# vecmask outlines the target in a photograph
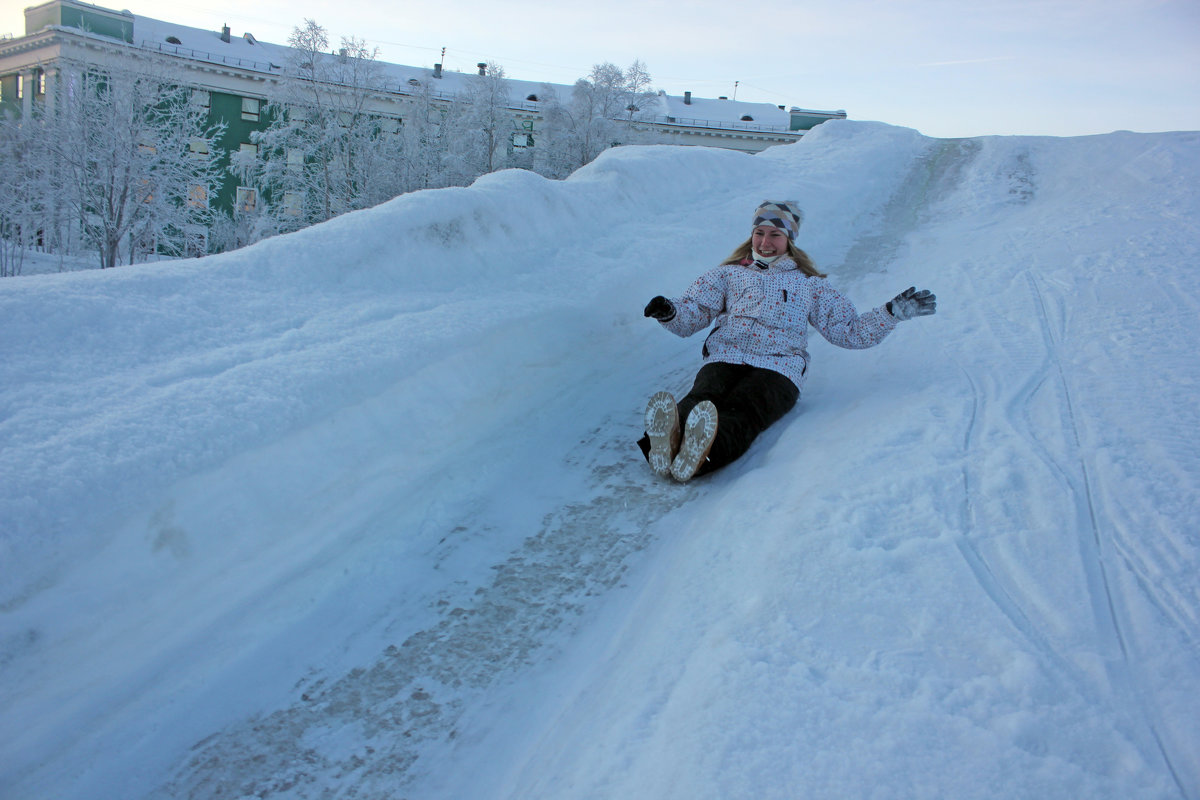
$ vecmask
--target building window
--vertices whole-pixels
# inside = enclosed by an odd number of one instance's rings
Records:
[[[209,144],[206,140],[200,139],[193,139],[189,144],[189,157],[196,159],[203,159],[208,157],[210,152],[209,148]]]
[[[247,153],[257,156],[259,149],[259,145],[252,143],[248,143],[242,142],[239,147],[240,152]]]
[[[46,90],[46,77],[45,72],[41,70],[37,70],[34,74],[33,79],[33,92],[35,96],[44,95]]]
[[[293,191],[284,192],[282,207],[285,215],[291,217],[299,217],[301,214],[301,193]]]
[[[243,121],[260,122],[260,100],[253,98],[242,97],[242,110],[241,117]]]
[[[205,209],[208,205],[208,187],[201,184],[194,184],[189,187],[187,195],[187,204],[190,208],[199,209]]]
[[[286,169],[289,175],[298,175],[302,172],[305,161],[303,151],[294,148],[287,150],[286,160],[287,158]]]
[[[255,211],[257,204],[257,193],[256,189],[249,187],[237,187],[236,192],[236,209],[241,212],[250,213]]]
[[[20,100],[24,98],[25,90],[25,77],[22,73],[17,76],[17,99]]]
[[[211,94],[209,91],[200,89],[193,89],[191,95],[191,103],[195,106],[203,108],[211,108]]]

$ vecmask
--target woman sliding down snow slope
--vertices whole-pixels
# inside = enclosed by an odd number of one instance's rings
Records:
[[[860,315],[848,299],[831,287],[794,240],[804,216],[795,201],[762,203],[755,212],[751,236],[721,265],[703,274],[676,300],[657,295],[645,306],[645,316],[655,318],[668,330],[684,338],[712,325],[703,347],[704,366],[700,369],[690,392],[677,404],[669,392],[659,392],[650,399],[645,416],[646,434],[638,443],[655,473],[684,482],[732,462],[745,453],[755,438],[796,404],[808,370],[807,329],[811,323],[831,344],[857,350],[877,345],[903,320],[936,313],[935,296],[927,290],[907,289],[885,305]],[[687,421],[681,433],[680,419]]]

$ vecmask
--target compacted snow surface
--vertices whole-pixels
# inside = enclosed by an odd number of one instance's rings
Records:
[[[938,140],[878,123],[829,122],[796,143],[755,156],[709,149],[617,148],[563,183],[509,170],[465,188],[423,192],[221,257],[0,281],[0,319],[7,337],[0,363],[0,794],[5,800],[159,798],[1200,798],[1200,272],[1200,133]],[[846,352],[815,338],[808,386],[798,406],[734,466],[684,486],[656,479],[635,450],[645,398],[663,387],[682,394],[699,364],[701,336],[679,340],[640,313],[653,294],[676,295],[747,236],[754,207],[764,199],[798,199],[807,213],[800,243],[862,311],[915,284],[938,293],[938,315],[903,323],[876,349]]]

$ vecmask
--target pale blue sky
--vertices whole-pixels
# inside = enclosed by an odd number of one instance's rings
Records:
[[[656,86],[676,95],[689,89],[699,96],[737,95],[737,99],[824,109],[845,109],[852,119],[871,119],[912,127],[930,136],[1005,134],[1080,135],[1118,131],[1200,130],[1200,2],[1196,0],[999,0],[977,4],[966,0],[810,0],[765,4],[758,10],[723,0],[617,0],[580,7],[540,0],[408,0],[382,12],[378,0],[124,0],[105,6],[212,30],[228,23],[237,36],[248,30],[263,40],[284,43],[293,27],[310,17],[328,29],[335,44],[343,36],[358,36],[379,47],[382,60],[431,66],[446,47],[446,68],[470,71],[478,61],[496,61],[514,78],[570,84],[604,60],[624,67],[637,58],[646,64]],[[23,2],[0,0],[0,33],[23,34]]]

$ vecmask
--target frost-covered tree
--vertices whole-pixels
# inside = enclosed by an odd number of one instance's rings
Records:
[[[362,39],[343,38],[337,53],[328,52],[328,33],[310,18],[293,30],[285,76],[277,93],[268,103],[269,129],[254,135],[260,151],[256,159],[238,158],[232,166],[236,173],[260,187],[267,199],[264,213],[270,216],[270,224],[258,224],[261,229],[293,230],[349,211],[374,205],[403,191],[399,166],[402,142],[398,120],[370,112],[370,101],[384,91],[384,80],[376,49],[369,49]]]
[[[215,214],[208,201],[220,187],[223,175],[215,147],[225,126],[207,124],[207,111],[194,105],[181,77],[155,61],[131,58],[101,68],[68,60],[61,61],[47,97],[34,105],[31,115],[6,119],[0,139],[0,177],[6,190],[0,205],[0,220],[11,270],[17,252],[34,245],[63,254],[92,249],[103,269],[131,262],[153,251],[177,255],[204,252],[206,231]]]
[[[578,165],[572,140],[572,132],[575,126],[569,105],[563,102],[554,86],[543,84],[538,94],[542,110],[542,118],[536,139],[533,170],[549,178],[559,179],[567,177]]]
[[[573,87],[570,98],[564,102],[553,92],[547,92],[544,131],[545,153],[541,158],[544,172],[552,177],[562,177],[593,160],[607,148],[631,141],[636,136],[629,124],[652,114],[651,103],[655,95],[650,89],[650,77],[641,61],[636,61],[625,71],[610,63],[596,64],[588,77],[579,79]]]
[[[438,95],[430,81],[421,84],[413,96],[401,129],[401,179],[405,191],[410,191],[468,184],[477,176],[463,155],[463,139],[467,131],[467,106],[448,97]]]
[[[226,126],[207,124],[207,110],[192,103],[192,93],[178,76],[151,61],[130,61],[105,67],[65,62],[56,83],[50,111],[34,120],[58,169],[46,186],[53,203],[60,203],[72,211],[83,244],[97,252],[102,269],[130,262],[153,251],[174,255],[203,254],[205,234],[216,213],[208,202],[221,186],[224,173],[216,146]]]
[[[652,89],[652,79],[645,64],[639,60],[635,60],[625,71],[624,98],[626,105],[627,120],[631,122],[654,116],[654,103],[658,94]]]
[[[48,163],[44,156],[44,148],[39,146],[39,128],[31,121],[23,120],[13,115],[0,116],[0,195],[0,278],[21,274],[25,252],[37,245],[45,230],[44,210],[49,194],[47,190]]]
[[[472,76],[468,81],[465,92],[458,99],[464,105],[456,149],[463,159],[468,173],[475,177],[506,167],[514,123],[510,110],[509,87],[503,67],[489,61],[479,75]]]

